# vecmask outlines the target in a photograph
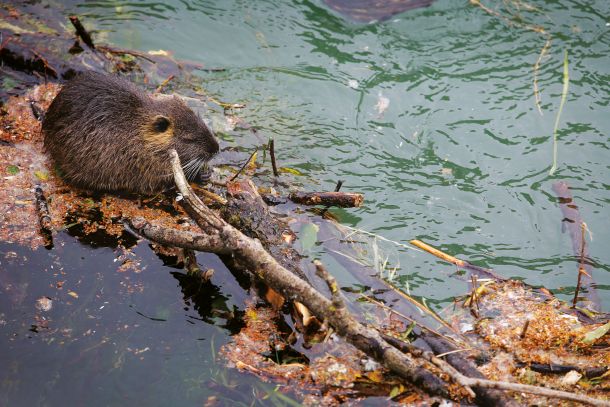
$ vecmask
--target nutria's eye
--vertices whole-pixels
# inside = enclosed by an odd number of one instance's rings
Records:
[[[163,116],[156,116],[153,122],[153,129],[157,132],[162,133],[166,131],[170,125],[170,123],[169,119]]]

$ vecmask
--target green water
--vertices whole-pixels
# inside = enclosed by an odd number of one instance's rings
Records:
[[[610,301],[610,213],[610,107],[610,2],[560,1],[530,2],[537,10],[496,2],[485,4],[505,17],[518,12],[522,19],[512,24],[466,2],[439,0],[429,8],[407,11],[383,23],[355,24],[332,12],[320,1],[189,1],[158,2],[94,1],[66,6],[66,12],[79,13],[102,40],[123,48],[171,51],[177,59],[193,60],[225,71],[199,73],[207,93],[220,100],[247,105],[237,114],[259,129],[259,139],[244,130],[227,131],[225,146],[238,146],[247,152],[274,137],[281,165],[300,170],[304,177],[284,176],[308,190],[332,190],[337,180],[345,180],[343,190],[365,193],[363,208],[336,211],[343,223],[404,243],[415,237],[504,275],[547,287],[565,300],[574,293],[577,265],[569,235],[562,232],[562,217],[552,185],[556,181],[568,182],[592,237],[589,246],[598,293],[606,310]],[[1,403],[24,399],[40,405],[59,405],[69,397],[56,393],[74,382],[90,390],[76,400],[91,405],[200,405],[212,394],[235,399],[209,384],[211,379],[274,389],[214,362],[214,353],[230,332],[217,321],[201,321],[186,307],[173,277],[152,261],[147,272],[129,277],[132,283],[146,287],[144,291],[117,294],[112,318],[125,319],[135,334],[107,332],[86,344],[91,347],[105,337],[124,341],[88,354],[84,345],[74,344],[71,358],[39,340],[27,339],[30,348],[11,342],[22,354],[22,362],[3,356],[21,372],[5,376],[3,386],[18,381]],[[468,284],[450,276],[456,269],[424,253],[382,244],[392,266],[397,266],[401,284],[440,309],[468,290]],[[560,122],[558,171],[552,176],[547,175],[552,163],[552,131],[561,97],[564,50],[569,52],[570,89]],[[242,307],[244,295],[225,272],[215,276],[223,308]],[[540,24],[553,39],[538,71],[542,115],[535,106],[533,67],[547,39],[542,35],[523,26]],[[349,275],[321,247],[317,253],[341,279],[349,283]],[[41,363],[35,368],[44,380],[14,379],[29,371],[28,357]],[[121,278],[111,266],[99,284],[119,287]],[[86,312],[74,315],[74,329],[85,335]],[[164,323],[138,317],[133,307],[150,316],[163,315]],[[94,254],[109,262],[116,253],[101,248]],[[46,384],[41,392],[30,392],[37,382]],[[211,110],[214,121],[221,121],[221,112]],[[148,350],[140,355],[127,350],[135,348]],[[94,261],[86,251],[83,261]]]
[[[419,238],[513,277],[569,295],[574,288],[576,266],[568,234],[562,233],[561,216],[551,184],[559,180],[567,181],[593,236],[590,247],[601,297],[610,300],[608,204],[610,197],[610,114],[609,2],[533,2],[538,12],[521,11],[523,23],[543,26],[553,38],[549,52],[542,60],[538,75],[543,116],[536,109],[533,87],[533,67],[546,41],[542,35],[506,22],[462,1],[438,1],[431,8],[408,11],[382,24],[351,24],[316,1],[206,1],[157,4],[89,1],[74,10],[96,20],[99,28],[107,31],[110,43],[143,50],[169,49],[178,57],[228,69],[223,73],[203,74],[206,90],[219,99],[247,104],[240,115],[277,141],[282,164],[299,169],[309,178],[304,185],[313,190],[332,189],[338,179],[345,180],[345,191],[364,191],[367,201],[362,209],[347,211],[344,222],[398,241]],[[400,261],[404,275],[418,274],[425,282],[425,296],[440,301],[460,292],[454,281],[432,278],[453,269],[419,253],[402,253]],[[552,161],[552,131],[561,96],[563,52],[569,51],[570,88],[559,129],[559,169],[552,178],[548,174]],[[248,148],[262,144],[246,132],[238,133],[234,144]],[[517,11],[491,3],[504,16]],[[379,112],[384,99],[388,109]]]

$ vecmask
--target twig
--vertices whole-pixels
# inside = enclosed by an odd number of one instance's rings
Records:
[[[424,359],[438,367],[452,378],[459,377],[460,373],[447,362],[435,356],[432,352],[421,349],[413,345],[412,344],[386,334],[382,334],[382,337],[393,346],[403,352],[408,353],[416,357]],[[468,393],[470,397],[474,398],[476,395],[470,387],[466,385],[467,386],[463,386]]]
[[[202,67],[198,67],[195,69],[205,72],[224,72],[228,69],[226,68],[222,68],[214,67],[210,68]]]
[[[101,45],[97,47],[98,50],[112,54],[123,55],[130,55],[144,59],[152,63],[156,63],[156,61],[148,56],[144,53],[136,51],[117,48],[115,48],[108,46],[101,46]]]
[[[183,249],[184,261],[184,267],[188,275],[195,276],[199,278],[203,282],[209,282],[212,277],[214,273],[214,269],[208,269],[204,271],[198,265],[195,251],[191,249]]]
[[[47,202],[42,189],[38,184],[35,188],[36,207],[39,219],[40,226],[44,231],[51,232],[52,230],[52,221],[49,210]]]
[[[197,192],[201,193],[204,197],[216,202],[221,205],[225,205],[227,204],[227,200],[221,196],[206,189],[201,187],[196,187]],[[226,184],[222,184],[222,185],[226,187]],[[216,184],[214,183],[214,185],[218,185]]]
[[[370,236],[382,241],[390,243],[401,248],[409,250],[414,251],[422,252],[422,250],[406,245],[396,241],[392,240],[380,235],[361,229],[354,228],[346,225],[339,225],[342,229],[346,229],[351,231],[350,236],[354,234],[360,233],[365,235]]]
[[[325,218],[331,205],[333,204],[325,203],[325,208],[320,212],[319,216],[323,218]],[[336,194],[337,193],[339,192],[344,182],[343,180],[338,180],[334,190]],[[298,203],[300,202],[296,201],[291,197],[290,199],[294,202]],[[363,198],[362,198],[357,206],[360,206],[362,202]],[[307,204],[309,203],[302,202],[300,203]],[[311,204],[315,205],[318,203],[312,203]],[[316,201],[315,199],[314,202]],[[341,205],[336,205],[339,206]]]
[[[52,231],[53,233],[52,219],[49,211],[48,204],[43,191],[40,185],[36,185],[34,193],[35,193],[36,209],[38,215],[39,223],[44,241],[44,245],[48,248],[53,246],[53,240]]]
[[[569,400],[601,407],[610,407],[610,402],[574,393],[546,388],[537,386],[499,381],[494,381],[486,379],[478,379],[470,378],[458,373],[456,377],[451,376],[460,384],[464,386],[477,387],[483,387],[489,389],[494,389],[517,392],[522,392],[557,399]]]
[[[160,93],[163,88],[172,80],[176,77],[175,76],[174,74],[171,74],[155,89],[154,94],[156,94]]]
[[[530,321],[530,319],[527,319],[524,324],[521,331],[520,336],[521,339],[524,339],[526,335],[527,331],[529,327]]]
[[[466,358],[460,353],[455,353],[460,349],[456,349],[453,344],[447,341],[445,337],[430,334],[426,332],[422,332],[420,336],[430,347],[433,352],[437,353],[437,358],[444,357],[448,363],[461,373],[467,376],[477,378],[485,378],[485,376],[481,373],[473,362]],[[517,404],[505,394],[498,391],[482,388],[473,388],[477,395],[475,403],[484,406],[513,406]]]
[[[401,290],[393,284],[385,280],[381,280],[382,283],[391,289],[400,296],[416,307],[422,312],[430,316],[440,324],[450,331],[460,335],[460,333],[456,331],[456,329],[448,323],[435,312],[431,309],[425,305],[421,303],[408,294]]]
[[[76,31],[76,34],[80,37],[87,46],[92,49],[95,49],[95,46],[90,35],[84,27],[77,16],[73,15],[69,16],[69,18]]]
[[[487,275],[489,277],[494,279],[498,281],[505,281],[505,278],[496,274],[493,270],[476,266],[464,260],[455,257],[445,253],[419,240],[411,240],[410,243],[415,246],[435,256],[453,264],[459,267]]]
[[[347,308],[341,296],[335,277],[331,276],[319,260],[314,260],[313,262],[316,268],[316,275],[321,278],[325,281],[330,291],[333,306],[337,309]]]
[[[230,180],[230,182],[234,181],[241,173],[246,167],[250,162],[254,156],[258,151],[258,149],[255,149],[255,150],[249,157],[246,161],[241,167],[238,171]]]
[[[586,241],[585,236],[587,227],[585,222],[581,222],[580,226],[581,228],[581,247],[579,264],[578,271],[577,283],[574,295],[572,306],[575,307],[578,301],[578,295],[580,291],[582,283],[582,276],[584,275],[590,278],[592,277],[586,271],[585,267],[586,247]]]
[[[344,182],[343,180],[338,180],[334,190],[335,192],[339,192]]]
[[[472,274],[471,278],[472,288],[473,286],[472,291],[469,299],[470,301],[469,306],[470,304],[470,310],[474,317],[478,319],[479,317],[479,312],[480,308],[479,307],[478,285],[477,276]]]
[[[546,364],[536,363],[529,363],[518,361],[516,364],[517,367],[526,367],[533,371],[548,374],[564,374],[572,371],[576,371],[583,374],[586,378],[593,378],[601,376],[609,370],[608,366],[585,368],[569,365]]]
[[[246,107],[246,105],[244,104],[233,103],[223,102],[213,97],[208,95],[207,98],[214,103],[215,103],[220,106],[225,110],[234,109],[241,109]]]
[[[280,176],[277,168],[275,154],[274,144],[274,140],[272,137],[269,141],[269,149],[272,167],[274,176],[276,177]]]

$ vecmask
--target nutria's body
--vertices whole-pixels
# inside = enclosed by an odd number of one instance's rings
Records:
[[[152,194],[163,191],[174,184],[168,152],[172,148],[177,150],[187,177],[192,180],[198,176],[201,168],[220,148],[212,132],[179,98],[170,96],[151,97],[128,82],[117,77],[89,72],[79,75],[64,86],[52,103],[47,112],[43,123],[44,145],[66,181],[75,186],[94,191]]]

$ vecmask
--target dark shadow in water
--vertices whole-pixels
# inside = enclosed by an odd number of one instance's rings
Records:
[[[179,282],[185,304],[185,311],[191,306],[201,316],[200,320],[226,329],[231,335],[236,334],[245,326],[243,319],[245,313],[234,305],[230,309],[227,303],[230,299],[222,293],[220,288],[210,282],[204,282],[197,276],[190,276],[186,274],[178,272],[171,272],[172,276]],[[218,319],[224,320],[225,324],[219,324]],[[200,319],[192,317],[190,319]]]
[[[396,15],[408,10],[430,6],[434,0],[324,0],[325,4],[335,11],[355,22],[368,23],[376,21],[385,21]]]
[[[78,217],[85,216],[89,222],[101,221],[102,215],[99,209],[95,208],[84,214],[68,214],[65,219],[64,223],[70,226],[65,229],[69,235],[76,238],[81,244],[95,248],[107,247],[110,248],[115,248],[121,245],[126,248],[130,248],[136,245],[138,240],[136,237],[126,231],[118,236],[110,234],[104,229],[98,229],[92,233],[85,233],[85,226],[81,220],[80,222]]]

